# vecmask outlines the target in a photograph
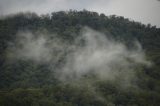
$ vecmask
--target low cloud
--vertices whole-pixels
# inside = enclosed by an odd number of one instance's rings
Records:
[[[10,57],[15,60],[30,60],[36,62],[36,63],[47,64],[49,63],[50,69],[55,71],[55,76],[59,81],[70,83],[75,82],[77,83],[84,80],[81,80],[90,76],[95,79],[102,81],[118,81],[120,85],[124,87],[132,85],[132,81],[136,78],[136,72],[137,68],[141,65],[145,66],[149,66],[152,64],[146,60],[144,51],[142,50],[141,45],[137,42],[135,42],[135,47],[132,49],[128,49],[122,42],[118,42],[113,39],[109,39],[104,33],[98,32],[87,27],[84,27],[73,44],[68,43],[60,38],[54,34],[44,34],[40,33],[34,34],[30,32],[21,32],[17,34],[16,43],[12,45],[9,49],[10,53]],[[58,65],[60,60],[63,60],[63,63],[60,68],[55,69],[55,66]],[[92,85],[90,82],[86,82],[86,84],[90,83],[92,87]]]
[[[15,42],[10,44],[8,57],[9,57],[13,60],[26,60],[33,61],[37,63],[44,64],[44,63],[47,64],[51,62],[54,64],[59,61],[60,57],[62,57],[63,54],[67,48],[67,46],[64,42],[57,38],[55,34],[45,34],[41,32],[42,33],[36,32],[38,33],[32,33],[28,31],[24,31],[26,32],[19,32],[16,36]]]
[[[77,47],[70,55],[68,55],[66,63],[61,72],[59,78],[64,81],[75,81],[87,76],[91,75],[95,75],[95,79],[96,78],[103,81],[106,80],[114,81],[115,80],[119,80],[122,82],[122,86],[128,86],[133,79],[136,78],[136,68],[140,65],[144,65],[149,66],[150,62],[146,60],[144,51],[142,49],[139,43],[135,41],[135,47],[137,48],[131,49],[129,50],[124,44],[120,42],[116,42],[115,40],[107,38],[107,36],[102,33],[93,30],[87,27],[85,27],[82,31],[82,36],[81,36],[84,41],[84,45],[82,46]]]

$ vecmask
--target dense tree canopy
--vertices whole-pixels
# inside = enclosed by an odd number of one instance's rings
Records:
[[[103,14],[99,14],[95,12],[91,12],[86,10],[81,11],[71,10],[69,11],[62,11],[56,12],[39,16],[34,13],[19,13],[14,15],[8,16],[0,20],[0,105],[3,106],[159,106],[160,104],[160,62],[160,29],[155,26],[147,25],[119,16],[114,15],[110,16],[106,16]],[[75,39],[79,36],[80,31],[85,25],[96,30],[102,32],[106,35],[111,37],[117,41],[124,42],[127,46],[129,48],[133,47],[132,40],[138,40],[146,53],[147,57],[153,64],[153,66],[147,68],[142,66],[138,69],[138,77],[137,81],[138,89],[133,90],[133,88],[127,88],[127,90],[120,90],[114,83],[102,81],[96,81],[96,90],[104,97],[103,99],[96,97],[89,89],[68,84],[61,83],[53,76],[54,72],[51,71],[47,64],[38,64],[31,61],[19,60],[15,62],[8,61],[8,55],[10,51],[8,50],[16,40],[16,35],[21,31],[29,31],[33,33],[38,36],[40,32],[49,35],[53,33],[59,37],[63,41],[71,44],[75,43]],[[54,65],[59,68],[63,63],[63,56],[60,61]],[[92,78],[89,80],[95,80]]]

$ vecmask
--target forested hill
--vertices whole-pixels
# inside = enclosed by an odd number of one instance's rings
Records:
[[[40,16],[35,13],[20,13],[4,17],[0,19],[0,105],[3,106],[160,106],[160,28],[156,28],[156,27],[149,24],[147,25],[119,16],[114,15],[110,16],[105,16],[104,14],[100,14],[96,12],[86,11],[88,10],[78,11],[73,10],[69,11],[61,11],[43,15]],[[94,30],[102,33],[109,38],[122,43],[126,45],[128,49],[134,49],[134,41],[139,42],[142,48],[146,55],[147,60],[153,64],[149,67],[146,67],[142,65],[138,66],[134,69],[136,73],[136,78],[133,82],[137,87],[130,86],[123,89],[119,89],[119,83],[124,83],[118,81],[102,80],[96,79],[95,75],[84,76],[81,81],[78,81],[78,86],[69,83],[65,84],[57,79],[55,75],[56,71],[62,67],[65,64],[66,58],[65,58],[70,49],[65,49],[77,44],[76,41],[81,36],[82,30],[86,26]],[[19,52],[13,53],[15,48],[23,46],[23,42],[19,42],[17,38],[21,34],[26,36],[33,35],[35,39],[43,35],[48,36],[47,38],[51,39],[56,42],[54,39],[59,39],[60,42],[64,42],[62,47],[65,51],[57,49],[52,47],[56,57],[51,56],[53,60],[47,59],[46,63],[38,63],[30,59],[17,59],[13,60],[14,58],[19,56]],[[92,82],[91,86],[94,85],[94,89],[91,90],[89,86],[79,86],[79,82],[84,85],[86,85],[87,81]],[[46,61],[46,59],[37,59],[40,57],[36,57],[36,60]],[[42,53],[46,53],[46,48]],[[24,53],[22,56],[28,57]],[[98,98],[99,93],[101,96]],[[31,44],[34,44],[34,40]],[[57,60],[56,56],[59,58]]]
[[[95,12],[92,12],[84,10],[85,11],[66,11],[68,12],[63,11],[57,12],[52,12],[54,13],[39,16],[35,13],[21,13],[9,16],[5,18],[0,20],[1,36],[9,37],[11,39],[15,33],[20,30],[30,30],[35,31],[39,29],[45,29],[50,32],[55,32],[62,35],[68,39],[70,38],[71,39],[75,37],[71,36],[73,33],[77,33],[81,27],[86,26],[88,26],[92,28],[97,30],[102,31],[107,34],[110,34],[115,37],[120,38],[126,39],[128,40],[134,38],[138,39],[147,49],[156,47],[155,48],[160,44],[158,44],[160,29],[155,26],[151,26],[150,24],[146,25],[128,19],[121,16],[112,15],[110,16],[106,16],[103,14],[99,14]]]

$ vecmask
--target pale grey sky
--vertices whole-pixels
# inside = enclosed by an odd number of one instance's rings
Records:
[[[126,17],[127,18],[133,19],[133,20],[141,22],[145,24],[151,23],[153,25],[160,27],[160,2],[157,0],[0,0],[0,15],[4,15],[8,14],[13,13],[24,11],[28,11],[37,12],[38,14],[49,13],[54,11],[65,10],[74,9],[79,10],[86,9],[91,11],[95,11],[99,13],[104,13],[107,15],[113,15],[113,14]]]

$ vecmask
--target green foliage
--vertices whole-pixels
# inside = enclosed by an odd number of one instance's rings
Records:
[[[0,20],[0,106],[160,106],[160,58],[160,29],[150,25],[151,24],[146,25],[124,18],[124,17],[112,15],[113,16],[106,16],[103,14],[99,14],[95,12],[91,12],[86,10],[80,11],[71,10],[67,11],[53,12],[52,14],[48,14],[39,16],[34,13],[21,13],[10,16]],[[42,31],[49,33],[53,33],[59,35],[58,37],[69,43],[74,43],[74,41],[79,35],[80,29],[85,26],[88,26],[96,30],[100,31],[113,38],[126,44],[129,48],[133,46],[131,42],[136,39],[142,44],[142,48],[146,51],[148,59],[152,61],[154,65],[152,67],[148,68],[141,67],[141,69],[137,69],[138,77],[135,82],[139,86],[136,88],[129,88],[126,90],[122,90],[117,87],[114,83],[108,82],[97,82],[95,87],[95,91],[103,98],[98,98],[95,94],[87,89],[87,87],[77,87],[70,85],[64,85],[57,81],[53,76],[54,72],[49,69],[47,64],[37,64],[32,61],[25,61],[21,60],[14,62],[8,62],[7,51],[8,47],[10,47],[13,42],[16,42],[16,34],[20,31],[30,31],[34,33],[38,31]],[[59,66],[56,64],[57,68]],[[95,80],[91,78],[90,80]],[[63,62],[64,60],[59,61]]]

